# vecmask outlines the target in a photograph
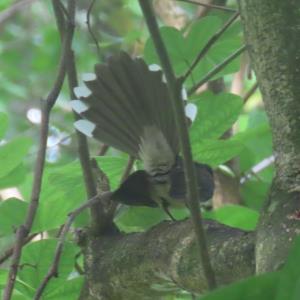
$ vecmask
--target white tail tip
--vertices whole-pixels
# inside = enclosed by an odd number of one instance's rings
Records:
[[[83,81],[92,81],[96,79],[96,75],[93,73],[83,73],[81,77]]]
[[[79,131],[85,135],[89,137],[93,137],[93,135],[92,134],[96,127],[97,126],[93,123],[87,120],[79,120],[74,123],[74,127]]]
[[[196,105],[192,103],[188,103],[185,107],[185,113],[188,118],[193,122],[195,120],[197,113],[197,107]]]
[[[159,65],[155,64],[150,64],[152,65],[148,65],[150,66],[148,67],[150,71],[157,71],[161,70],[161,67]]]
[[[78,86],[80,87],[76,87],[74,88],[74,92],[76,96],[76,97],[80,98],[81,97],[87,97],[91,95],[91,91],[85,86]]]
[[[72,100],[70,103],[72,108],[76,113],[81,114],[83,112],[87,111],[89,107],[88,108],[87,104],[80,100]]]

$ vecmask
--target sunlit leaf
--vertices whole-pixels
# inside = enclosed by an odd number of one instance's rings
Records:
[[[77,300],[83,285],[84,279],[82,276],[69,280],[58,280],[52,284],[51,289],[48,288],[46,294],[43,299],[48,300]]]
[[[41,231],[48,230],[60,227],[65,222],[67,217],[70,212],[79,206],[85,201],[88,200],[85,189],[84,182],[80,165],[81,164],[77,161],[58,167],[46,169],[43,182],[43,188],[41,193],[40,202],[35,220],[33,226],[33,231]],[[76,220],[77,222],[82,217],[82,225],[87,223],[88,212],[84,211]]]
[[[47,272],[53,261],[53,256],[56,248],[57,240],[51,239],[46,239],[44,240],[37,241],[29,244],[24,247],[22,252],[21,265],[23,266],[20,270],[18,274],[20,280],[25,284],[32,288],[34,292]],[[58,275],[60,279],[66,279],[70,274],[74,267],[74,263],[75,255],[79,250],[73,243],[65,242],[62,256],[60,260],[58,271]],[[51,284],[56,284],[50,282],[49,287],[45,290],[51,289]],[[26,292],[31,292],[29,288]]]
[[[233,227],[239,228],[245,230],[254,230],[257,224],[259,216],[258,212],[243,206],[235,205],[227,205],[215,210],[203,213],[204,217],[206,218],[215,220],[223,224]]]
[[[29,138],[23,137],[19,137],[1,146],[0,147],[0,162],[1,166],[0,171],[0,178],[8,174],[22,162],[30,147],[32,143],[32,142]]]
[[[121,177],[125,169],[128,159],[124,158],[125,157],[105,156],[99,156],[95,158],[98,164],[98,165],[101,169],[108,177],[110,184],[112,190],[116,189],[120,183]]]
[[[246,172],[256,164],[273,154],[272,153],[272,137],[270,127],[266,116],[264,112],[257,111],[253,111],[247,115],[247,124],[246,128],[235,136],[235,139],[239,141],[244,144],[244,149],[240,155],[240,167],[242,172]]]
[[[132,207],[123,207],[115,219],[117,226],[123,231],[128,232],[143,231],[149,228],[158,223],[166,218],[166,214],[163,210],[159,208],[140,207],[136,207],[130,206]]]
[[[8,125],[8,118],[6,114],[2,112],[0,112],[0,141],[3,138],[6,132]]]
[[[233,124],[237,119],[243,107],[243,103],[240,97],[236,95],[227,93],[221,93],[216,95],[211,92],[204,92],[194,101],[198,108],[198,111],[196,119],[191,127],[190,134],[192,142],[205,139],[213,139],[218,138],[227,130],[232,127]]]
[[[23,182],[24,181],[28,171],[25,167],[23,163],[22,163],[19,165],[3,177],[1,178],[0,183],[0,188],[6,188],[16,186]]]
[[[193,24],[185,34],[172,27],[161,27],[160,30],[162,37],[164,41],[174,69],[177,76],[183,75],[190,67],[200,51],[201,51],[207,42],[222,25],[221,20],[215,16],[207,16],[193,23]],[[239,38],[235,31],[230,31],[216,42],[197,66],[189,77],[186,83],[188,88],[201,79],[218,64],[222,62],[232,53],[240,47],[241,43]],[[146,42],[144,53],[144,57],[149,64],[155,63],[159,65],[159,60],[155,48],[151,39]],[[238,70],[239,66],[236,59],[214,77],[216,78],[226,74],[234,72]]]
[[[0,269],[0,287],[1,289],[6,286],[7,280],[8,270],[2,269]]]
[[[12,198],[5,201],[1,202],[0,203],[0,235],[9,235],[13,233],[15,233],[15,231],[18,227],[20,224],[24,223],[27,209],[28,205],[29,204],[25,202],[18,199]]]
[[[212,166],[217,166],[222,163],[226,162],[239,154],[243,150],[243,145],[239,142],[232,139],[226,140],[209,140],[194,142],[192,150],[193,150],[193,158],[198,161],[205,163]]]
[[[274,299],[278,300],[285,299],[297,300],[300,296],[300,270],[299,266],[300,262],[300,239],[298,236],[294,242],[292,247],[289,253],[287,261],[282,271],[282,275],[280,279],[276,297]]]

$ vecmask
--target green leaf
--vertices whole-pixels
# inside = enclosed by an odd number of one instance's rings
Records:
[[[160,32],[166,46],[168,53],[169,57],[171,61],[175,72],[178,76],[184,73],[184,71],[188,68],[189,64],[185,60],[185,41],[182,35],[178,30],[173,27],[161,27]],[[160,61],[157,55],[152,39],[148,39],[145,45],[144,52],[144,57],[148,64],[159,64],[160,66]]]
[[[252,277],[218,289],[212,292],[205,296],[201,297],[201,300],[222,300],[226,299],[235,300],[258,300],[275,299],[276,290],[280,276],[280,271],[275,273],[268,273],[263,275]]]
[[[77,300],[81,290],[84,281],[84,277],[81,276],[70,280],[56,280],[56,282],[53,282],[52,288],[47,290],[47,293],[43,299],[48,300],[52,299],[53,300]]]
[[[123,157],[107,156],[99,156],[94,158],[96,159],[98,165],[102,170],[108,177],[109,178],[110,186],[112,190],[116,189],[119,185],[120,183],[121,177],[125,169],[128,159]]]
[[[233,39],[229,40],[220,41],[213,46],[209,51],[205,57],[205,59],[201,60],[197,65],[188,79],[185,84],[187,88],[194,86],[195,82],[201,81],[207,74],[210,71],[220,64],[226,59],[235,51],[239,48],[241,44],[239,39]],[[240,63],[240,59],[241,58],[237,57],[210,79],[213,80],[221,77],[225,75],[237,72],[239,69]]]
[[[0,11],[6,9],[8,9],[11,4],[12,6],[13,0],[2,0],[0,4]]]
[[[259,216],[259,213],[256,211],[243,206],[235,205],[226,205],[213,211],[203,213],[203,216],[208,219],[212,219],[229,226],[239,228],[245,230],[254,230],[257,224]]]
[[[234,138],[239,141],[243,143],[244,149],[240,154],[240,164],[241,172],[246,172],[250,170],[253,166],[261,161],[266,158],[272,155],[272,137],[271,132],[265,113],[258,111],[254,111],[249,114],[247,122],[248,124],[245,130],[237,134]]]
[[[243,145],[239,142],[233,139],[229,139],[227,140],[210,140],[194,142],[192,146],[193,154],[194,159],[207,164],[213,167],[215,167],[231,159],[239,154],[243,150]]]
[[[222,25],[221,19],[215,16],[209,16],[207,17],[201,18],[195,22],[194,23],[191,27],[190,31],[188,33],[186,40],[186,44],[184,44],[185,49],[187,50],[184,51],[193,57],[196,57],[200,51],[204,48],[208,41]]]
[[[276,297],[277,298],[273,298],[277,300],[285,299],[296,300],[300,299],[300,270],[299,266],[300,262],[300,239],[298,236],[294,242],[289,254],[287,261],[282,271],[282,275],[280,279]]]
[[[46,168],[43,184],[44,187],[41,193],[40,203],[34,223],[33,230],[38,232],[57,228],[64,223],[69,213],[87,200],[83,177],[81,167],[79,161],[74,161],[74,162],[64,165],[58,167]],[[124,169],[127,161],[125,158],[113,157],[96,157],[97,162],[106,175],[107,174],[113,188],[117,186]],[[89,217],[88,210],[86,210],[78,216],[75,221],[75,226],[84,226],[88,224]]]
[[[130,232],[143,231],[149,229],[149,228],[167,218],[166,213],[162,209],[158,208],[141,207],[127,206],[123,206],[120,212],[115,218],[115,222],[121,231]]]
[[[0,147],[0,162],[1,166],[0,171],[0,178],[6,175],[12,171],[14,169],[21,163],[28,151],[32,143],[32,142],[29,138],[23,137],[19,137],[5,144]]]
[[[197,117],[191,128],[190,132],[192,143],[194,141],[206,139],[214,139],[218,138],[231,127],[237,119],[242,109],[243,105],[242,99],[238,96],[233,94],[227,93],[221,93],[216,95],[209,91],[203,93],[196,99],[195,103],[198,109]]]
[[[25,179],[27,174],[27,170],[24,165],[25,164],[21,163],[15,168],[6,175],[0,179],[0,189],[16,186],[22,183]]]
[[[53,257],[57,243],[57,240],[53,239],[47,239],[33,242],[25,246],[22,253],[21,264],[23,266],[20,270],[18,274],[19,280],[23,283],[23,287],[26,285],[30,288],[26,289],[19,286],[19,290],[25,294],[29,293],[28,297],[29,296],[33,296],[33,293],[40,283],[46,274],[53,261]],[[59,263],[58,272],[59,279],[67,279],[73,269],[74,265],[74,260],[76,252],[79,250],[73,243],[65,242],[62,256]],[[47,295],[48,290],[51,290],[53,285],[55,286],[55,280],[52,280],[47,287],[46,292]]]
[[[4,254],[6,250],[7,250],[13,246],[15,242],[15,233],[13,233],[9,235],[4,235],[0,234],[0,253],[3,254]],[[1,264],[1,267],[4,267],[9,264],[9,260],[7,260],[6,263]],[[1,291],[1,287],[0,289]]]
[[[37,211],[37,215],[34,221],[33,228],[32,230],[36,232],[48,230],[57,228],[66,221],[67,214],[82,204],[87,199],[80,163],[76,161],[71,163],[57,167],[51,168],[47,167],[44,175],[43,184],[43,188],[41,192],[40,203]],[[76,222],[81,219],[81,225],[87,225],[88,212],[86,210],[76,218]]]
[[[215,16],[208,16],[193,23],[187,34],[185,34],[171,27],[161,27],[160,31],[168,52],[172,65],[177,76],[183,75],[190,67],[200,51],[205,46],[207,42],[222,25],[221,20]],[[218,64],[222,62],[232,53],[239,48],[241,43],[237,32],[231,31],[227,35],[221,36],[217,43],[213,45],[206,55],[202,59],[193,71],[186,82],[187,87],[193,86],[195,81],[198,81],[202,78],[212,69]],[[152,40],[150,39],[145,43],[144,56],[148,64],[152,64],[155,63],[160,65]],[[238,59],[231,63],[218,74],[214,77],[224,76],[223,75],[237,71],[239,67]]]
[[[0,288],[1,290],[5,287],[7,282],[8,270],[2,269],[0,269]]]
[[[8,118],[6,114],[2,112],[0,112],[0,140],[3,139],[4,136],[6,132],[8,125]]]
[[[25,202],[18,199],[12,198],[5,201],[1,202],[0,203],[0,235],[8,235],[13,234],[18,227],[20,225],[25,221],[26,211],[27,211],[28,203]]]
[[[270,186],[271,186],[271,181],[268,182],[266,181],[261,180],[256,177],[252,177],[251,179],[246,181],[245,183],[241,185],[240,189],[243,201],[244,204],[248,207],[256,210],[259,211],[264,203],[268,194]]]

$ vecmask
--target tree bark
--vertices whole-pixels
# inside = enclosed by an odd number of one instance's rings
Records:
[[[207,290],[206,281],[198,259],[198,251],[193,226],[190,220],[174,222],[163,222],[143,233],[109,235],[101,238],[89,238],[85,250],[87,277],[89,292],[93,299],[114,299],[118,300],[127,299],[156,299],[168,295],[178,295],[182,289],[192,293],[202,293]],[[216,273],[218,284],[223,285],[254,274],[255,265],[254,258],[254,233],[225,226],[212,221],[206,221],[205,225],[213,267]],[[202,282],[201,287],[198,282]]]
[[[256,253],[256,267],[258,273],[276,270],[283,264],[293,238],[300,233],[300,220],[299,216],[300,202],[300,135],[299,131],[300,125],[300,7],[300,1],[262,0],[240,0],[239,3],[246,41],[252,64],[256,74],[271,127],[273,139],[273,148],[276,159],[275,161],[276,175],[267,201],[262,212],[260,224],[257,230]]]

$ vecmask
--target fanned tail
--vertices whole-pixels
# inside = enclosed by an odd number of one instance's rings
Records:
[[[90,94],[85,96],[80,96],[80,101],[76,100],[72,102],[73,109],[88,121],[75,123],[78,130],[122,151],[124,151],[135,157],[139,157],[141,151],[140,146],[146,131],[150,128],[156,128],[157,132],[163,135],[174,155],[178,152],[178,140],[176,134],[174,119],[166,85],[163,81],[162,72],[156,68],[152,71],[141,58],[132,59],[126,52],[122,52],[118,55],[113,56],[109,59],[107,64],[99,64],[95,66],[95,71],[96,77],[90,80],[84,80],[86,87],[90,90]]]

